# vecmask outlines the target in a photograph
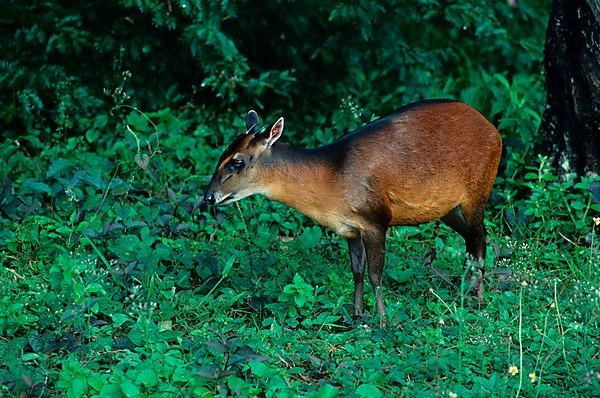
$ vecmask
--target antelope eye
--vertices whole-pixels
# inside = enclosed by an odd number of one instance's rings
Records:
[[[226,168],[228,172],[237,172],[241,171],[244,167],[245,163],[243,159],[232,159],[232,160],[228,162]]]

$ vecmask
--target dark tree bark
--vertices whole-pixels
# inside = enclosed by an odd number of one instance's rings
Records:
[[[543,115],[540,131],[544,138],[539,149],[552,157],[555,166],[559,172],[573,171],[582,176],[590,172],[600,174],[600,0],[554,0],[547,29],[544,56],[544,63],[546,74],[547,104]]]

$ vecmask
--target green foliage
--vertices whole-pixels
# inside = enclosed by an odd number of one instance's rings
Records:
[[[546,159],[532,156],[544,100],[540,65],[549,0],[522,1],[518,9],[503,2],[425,0],[337,3],[195,1],[33,2],[26,4],[10,0],[0,4],[0,127],[0,324],[0,396],[134,397],[139,396],[454,396],[595,396],[600,394],[598,347],[600,300],[598,206],[590,193],[593,178],[554,177]],[[461,277],[464,248],[461,239],[445,227],[434,241],[432,225],[396,228],[389,235],[384,290],[390,326],[378,329],[372,292],[366,291],[367,313],[363,320],[352,319],[352,283],[345,242],[284,206],[257,197],[225,209],[206,209],[201,195],[223,146],[245,127],[240,115],[252,107],[265,108],[268,121],[282,113],[289,121],[288,142],[321,145],[404,103],[427,97],[453,97],[471,104],[501,128],[506,149],[488,213],[489,246],[486,303],[473,307],[466,296],[419,264],[432,244],[439,250],[434,266],[451,275]]]

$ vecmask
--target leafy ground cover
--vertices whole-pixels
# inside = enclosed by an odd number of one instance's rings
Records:
[[[4,395],[39,396],[211,396],[216,395],[319,396],[588,396],[600,393],[598,237],[593,218],[600,209],[588,189],[592,179],[555,178],[542,158],[533,166],[513,164],[523,179],[500,177],[488,214],[489,243],[486,303],[474,306],[463,293],[421,265],[431,245],[438,251],[434,266],[450,276],[461,278],[464,246],[459,236],[443,226],[439,237],[434,237],[434,225],[395,228],[390,232],[384,290],[389,316],[388,328],[378,329],[370,291],[368,313],[362,322],[351,319],[352,281],[344,242],[291,210],[258,197],[218,211],[204,207],[200,199],[206,176],[194,174],[195,154],[205,152],[202,168],[209,171],[220,150],[205,143],[206,125],[195,125],[167,110],[145,115],[132,111],[126,115],[120,137],[104,154],[77,150],[78,142],[51,146],[34,157],[17,140],[1,146],[4,170],[2,191],[1,268],[1,387]],[[158,134],[166,129],[191,133]],[[227,134],[234,135],[240,127],[234,124]]]

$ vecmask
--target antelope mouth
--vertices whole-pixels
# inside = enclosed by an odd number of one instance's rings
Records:
[[[218,205],[223,205],[234,202],[235,201],[235,197],[233,192],[232,192],[221,197],[215,204]]]

